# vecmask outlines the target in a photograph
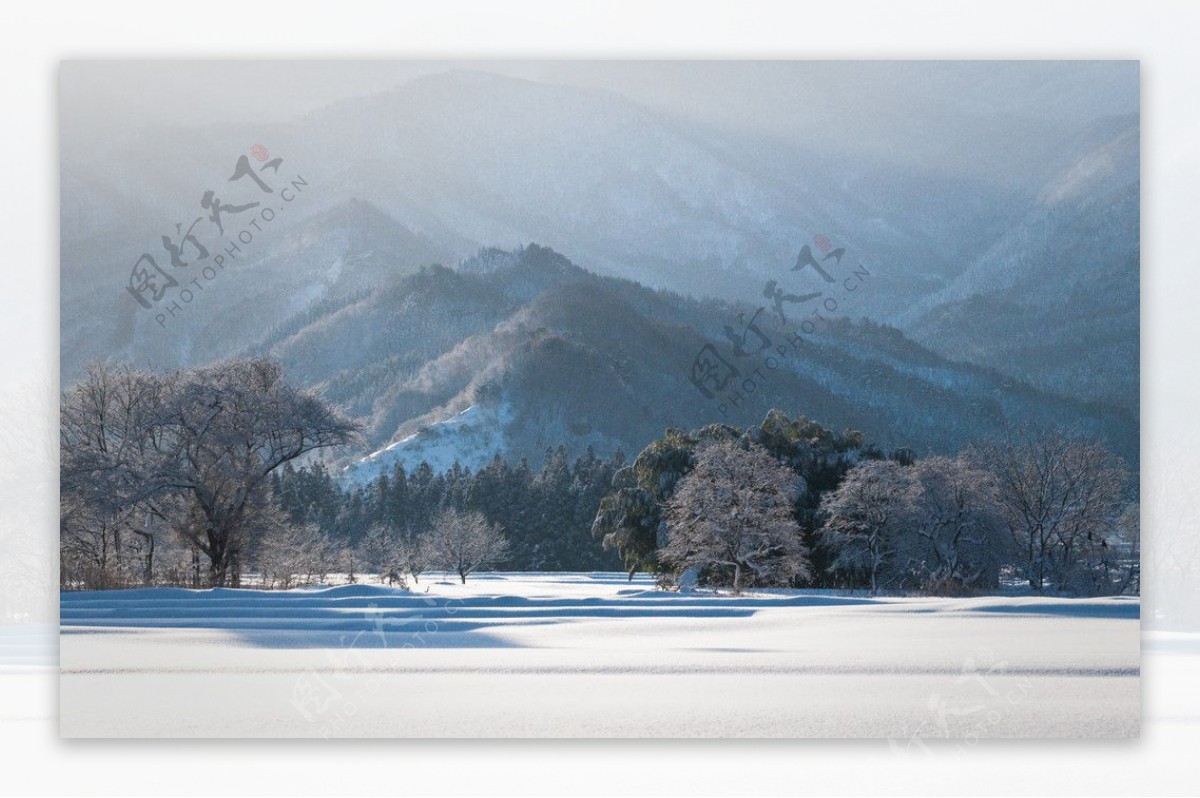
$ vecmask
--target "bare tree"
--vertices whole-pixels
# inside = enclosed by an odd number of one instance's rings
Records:
[[[375,523],[367,531],[360,546],[360,558],[363,565],[377,574],[380,581],[395,584],[404,582],[404,574],[411,575],[415,583],[419,584],[419,576],[429,568],[436,555],[427,536],[416,536],[402,532],[387,524]]]
[[[805,485],[802,479],[759,446],[724,440],[707,445],[698,451],[694,469],[681,480],[667,506],[667,543],[659,552],[660,561],[673,567],[679,573],[696,566],[708,570],[710,579],[728,572],[734,593],[740,593],[745,584],[786,585],[790,580],[810,578],[809,553],[796,520],[794,503]]]
[[[177,497],[165,491],[157,468],[164,454],[164,408],[168,387],[154,375],[124,367],[91,365],[84,379],[62,397],[60,413],[60,532],[64,582],[94,587],[113,587],[139,580],[152,583],[158,530],[170,528],[181,507]]]
[[[933,456],[915,462],[911,469],[918,488],[912,515],[908,555],[916,560],[926,590],[941,593],[997,586],[1000,565],[1007,553],[1007,536],[1002,524],[996,478],[962,457]]]
[[[468,575],[480,568],[501,563],[508,554],[508,543],[499,525],[489,522],[481,512],[461,512],[451,508],[442,511],[434,520],[429,532],[429,555],[433,566],[456,572],[464,585]]]
[[[976,448],[970,456],[993,473],[998,481],[999,497],[1005,523],[1020,554],[1019,560],[1031,589],[1041,592],[1050,581],[1059,589],[1068,589],[1080,576],[1075,570],[1091,558],[1091,549],[1102,544],[1125,504],[1127,475],[1120,460],[1101,443],[1058,433],[1025,429],[1011,431],[1005,440]]]
[[[868,460],[859,463],[849,470],[836,490],[824,494],[819,509],[825,521],[819,532],[820,543],[836,552],[830,570],[858,570],[867,572],[871,594],[877,594],[882,577],[895,559],[902,542],[902,536],[911,520],[919,489],[912,470],[895,462],[883,460]]]
[[[232,360],[202,369],[159,375],[106,366],[93,366],[84,380],[64,395],[60,422],[61,478],[64,497],[63,518],[68,521],[81,504],[106,517],[121,518],[152,535],[142,519],[153,518],[164,496],[186,498],[190,522],[173,526],[209,560],[209,584],[236,583],[244,528],[256,497],[266,489],[268,475],[277,467],[315,449],[345,444],[354,439],[358,427],[313,394],[287,385],[278,365],[265,359]],[[122,545],[119,536],[112,541],[118,551]]]
[[[279,365],[264,359],[230,361],[189,373],[172,401],[169,423],[178,438],[178,455],[167,467],[171,482],[188,490],[205,520],[204,529],[191,539],[209,558],[212,584],[225,584],[237,549],[232,547],[252,494],[263,487],[273,469],[312,450],[345,444],[353,440],[358,427],[310,392],[298,390],[285,382]]]
[[[422,536],[410,535],[399,540],[398,547],[398,560],[403,570],[413,577],[414,584],[419,584],[419,576],[433,565],[437,555],[433,541],[429,536]],[[498,556],[496,560],[503,559]]]
[[[389,573],[399,574],[399,569],[395,559],[395,547],[397,534],[389,525],[377,522],[369,526],[360,541],[358,557],[362,567],[376,575],[381,583],[387,580]]]
[[[1135,501],[1128,504],[1117,520],[1116,527],[1112,535],[1106,542],[1102,566],[1105,570],[1106,581],[1112,586],[1112,592],[1119,594],[1130,593],[1137,595],[1140,591],[1140,503]]]
[[[1061,585],[1065,590],[1090,595],[1103,595],[1138,594],[1140,590],[1140,516],[1139,503],[1135,501],[1128,504],[1106,529],[1098,533],[1075,553],[1075,561],[1066,573]]]
[[[267,586],[286,589],[298,584],[308,584],[320,579],[328,568],[333,552],[329,541],[323,538],[315,524],[280,524],[273,526],[257,540],[255,562]]]
[[[325,536],[323,540],[322,577],[332,574],[344,574],[349,585],[357,583],[363,564],[360,558],[359,548],[351,544],[349,540],[343,537],[333,537]]]

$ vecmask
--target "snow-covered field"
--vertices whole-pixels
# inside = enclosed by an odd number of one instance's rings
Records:
[[[628,583],[622,574],[493,574],[473,575],[465,586],[438,574],[427,575],[410,592],[368,584],[283,592],[159,589],[61,594],[60,729],[64,736],[704,736],[864,736],[890,738],[904,750],[944,737],[1134,737],[1139,731],[1139,602],[1135,599],[1062,600],[1039,598],[868,598],[813,591],[772,591],[739,596],[661,593],[644,577]]]

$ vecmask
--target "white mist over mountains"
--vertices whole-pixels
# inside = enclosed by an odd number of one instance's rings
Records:
[[[412,430],[413,421],[464,410],[461,390],[529,362],[512,336],[513,321],[562,281],[524,272],[521,280],[477,275],[460,283],[438,276],[435,289],[410,283],[432,262],[455,266],[487,247],[548,246],[582,269],[717,302],[761,304],[768,279],[798,290],[821,290],[810,273],[790,271],[802,246],[822,234],[871,271],[871,281],[835,314],[893,324],[905,337],[905,370],[915,368],[921,345],[968,368],[982,367],[1046,395],[1041,404],[1100,402],[1105,419],[1131,413],[1118,438],[1136,423],[1138,384],[1139,163],[1138,68],[1135,62],[663,62],[459,63],[66,63],[61,72],[62,182],[62,375],[67,385],[89,359],[118,358],[157,368],[196,364],[240,352],[282,356],[301,380],[336,389],[376,425],[379,445]],[[168,264],[160,239],[200,215],[204,191],[266,202],[246,180],[229,184],[235,161],[257,143],[283,161],[264,177],[281,185],[302,176],[294,203],[269,199],[273,215],[163,323],[125,290],[135,261],[145,251]],[[829,412],[858,420],[853,404],[871,405],[870,381],[845,373],[858,353],[819,370]],[[654,312],[677,313],[672,347],[643,346],[687,361],[687,341],[718,336],[723,315],[667,303]],[[569,329],[547,326],[601,366],[638,342],[609,340],[604,329]],[[660,421],[661,407],[636,435],[557,418],[560,427],[587,427],[586,440],[633,443]],[[456,351],[470,351],[473,372],[454,379],[418,375]],[[249,219],[230,213],[225,237],[207,238],[212,262]],[[638,306],[637,290],[609,286],[598,302]],[[297,348],[296,341],[373,341],[340,357],[327,344]],[[894,385],[889,396],[919,405],[929,387]],[[430,314],[464,312],[477,316],[429,332]],[[386,318],[387,331],[353,332],[355,325]],[[930,433],[930,446],[946,448],[962,436]],[[688,362],[653,364],[682,380]],[[193,280],[203,261],[167,273]],[[319,351],[328,362],[306,363],[294,353]],[[880,438],[904,440],[903,431],[880,429]]]

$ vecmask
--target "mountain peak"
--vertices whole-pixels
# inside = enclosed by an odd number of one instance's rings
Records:
[[[490,247],[480,249],[477,254],[461,261],[456,270],[466,274],[496,274],[521,270],[531,273],[552,276],[562,276],[570,274],[583,274],[584,270],[572,263],[569,259],[550,248],[531,243],[512,250]]]

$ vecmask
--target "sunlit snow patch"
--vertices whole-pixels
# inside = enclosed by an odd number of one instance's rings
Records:
[[[428,462],[435,472],[446,471],[456,461],[462,466],[476,469],[490,461],[497,452],[505,453],[508,448],[505,436],[505,428],[512,418],[512,408],[507,402],[491,406],[473,405],[446,419],[422,428],[417,432],[372,453],[347,467],[343,475],[352,482],[367,482],[393,470],[395,464],[400,463],[410,473],[423,462]]]

